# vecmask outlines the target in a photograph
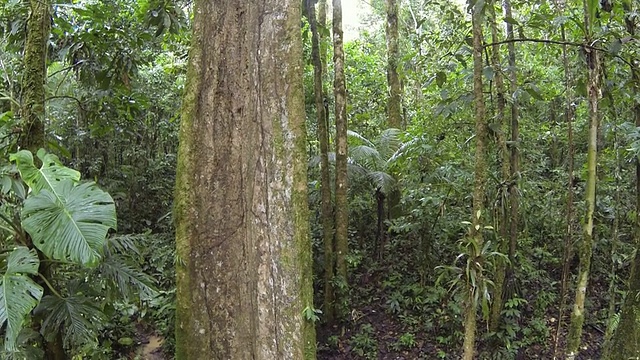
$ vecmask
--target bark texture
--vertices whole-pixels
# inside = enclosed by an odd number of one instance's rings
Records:
[[[599,54],[594,51],[586,50],[586,63],[588,75],[587,91],[588,95],[589,121],[589,130],[587,160],[587,179],[585,193],[585,211],[583,221],[583,240],[579,249],[579,264],[575,298],[567,338],[567,359],[576,359],[581,341],[582,329],[585,316],[584,312],[586,293],[588,283],[594,237],[593,236],[594,224],[593,220],[595,207],[597,159],[598,123],[599,123],[598,104],[601,93],[599,80],[600,68]],[[585,26],[587,34],[591,33],[591,24],[589,24],[589,17],[585,7]],[[589,34],[584,42],[590,45],[591,41]]]
[[[333,32],[334,54],[334,86],[336,133],[336,151],[335,220],[336,231],[335,235],[336,247],[336,269],[342,285],[339,291],[341,295],[346,295],[347,287],[347,269],[346,256],[348,252],[348,193],[347,170],[347,134],[346,91],[344,60],[341,0],[333,0]]]
[[[305,310],[312,309],[311,250],[309,239],[306,170],[305,114],[303,101],[300,20],[300,0],[266,0],[249,2],[200,0],[195,3],[193,34],[180,132],[175,207],[177,253],[179,258],[177,271],[176,359],[292,359],[315,358],[315,337],[313,323],[302,316]]]
[[[473,53],[473,65],[474,69],[473,76],[474,83],[473,87],[476,129],[475,167],[473,196],[472,227],[469,235],[476,244],[476,249],[482,249],[483,240],[482,229],[482,214],[484,210],[485,188],[487,175],[486,162],[487,123],[486,125],[482,75],[483,67],[482,55],[483,47],[482,20],[483,19],[481,6],[475,5],[472,11]],[[464,308],[464,327],[463,360],[474,360],[475,348],[476,318],[477,306],[474,294],[475,290],[472,283],[479,284],[482,280],[482,258],[475,258],[470,260],[476,272],[476,281],[466,278],[467,286],[466,302]]]
[[[325,106],[326,93],[323,84],[324,72],[322,60],[320,53],[320,40],[315,11],[315,0],[307,0],[307,10],[312,38],[312,60],[314,71],[314,91],[317,126],[317,135],[319,139],[321,175],[320,181],[321,195],[321,216],[324,256],[324,315],[327,322],[332,323],[334,319],[334,295],[333,282],[335,262],[335,257],[333,251],[334,244],[333,211],[332,203],[328,151],[329,143],[327,110]],[[321,11],[326,11],[325,7],[321,7]]]
[[[45,144],[44,122],[45,114],[45,90],[47,54],[47,47],[50,34],[50,6],[48,0],[29,0],[30,12],[27,24],[27,33],[24,54],[24,79],[22,87],[22,107],[21,111],[22,129],[18,143],[21,149],[26,149],[34,153]]]

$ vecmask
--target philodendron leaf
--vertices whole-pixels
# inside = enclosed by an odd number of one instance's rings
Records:
[[[87,266],[95,266],[101,258],[106,240],[106,235],[109,228],[116,229],[116,214],[114,202],[109,194],[100,189],[93,182],[76,185],[71,179],[59,180],[53,190],[43,189],[36,195],[32,195],[25,201],[22,213],[22,223],[25,230],[31,235],[34,245],[48,257],[58,260],[69,261]]]
[[[16,153],[10,155],[10,160],[15,162],[24,182],[30,187],[33,194],[37,194],[43,189],[51,191],[62,181],[68,179],[77,183],[80,179],[80,174],[78,171],[65,167],[60,161],[56,155],[48,153],[41,149],[37,154],[42,163],[41,167],[37,168],[34,163],[33,155],[28,150],[22,150]]]
[[[37,274],[39,264],[39,260],[34,250],[30,250],[25,247],[18,247],[11,252],[5,260],[6,269],[0,280],[0,328],[6,324],[5,350],[13,352],[16,348],[16,340],[21,329],[26,315],[34,309],[39,302],[43,294],[43,289],[25,274]]]

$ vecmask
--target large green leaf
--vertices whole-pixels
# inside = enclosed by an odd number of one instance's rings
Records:
[[[50,258],[82,264],[86,266],[95,266],[100,259],[104,248],[106,235],[109,228],[116,229],[116,215],[115,206],[110,195],[100,189],[93,182],[76,185],[69,179],[64,179],[57,182],[52,190],[43,188],[37,195],[32,195],[25,201],[22,213],[22,221],[24,229],[31,235],[34,245]]]
[[[6,269],[0,281],[0,327],[7,323],[5,343],[5,348],[8,352],[16,350],[16,340],[21,329],[26,315],[37,305],[43,294],[43,289],[24,274],[35,274],[38,272],[39,260],[34,250],[30,250],[25,247],[18,247],[11,252],[6,258],[4,262]]]
[[[33,155],[28,150],[22,150],[16,153],[10,155],[10,160],[15,161],[19,171],[23,180],[31,189],[33,194],[37,194],[43,189],[54,191],[54,188],[59,185],[62,180],[69,179],[77,183],[80,179],[80,172],[63,166],[56,155],[47,153],[41,149],[37,154],[42,163],[41,167],[37,168],[34,163]]]

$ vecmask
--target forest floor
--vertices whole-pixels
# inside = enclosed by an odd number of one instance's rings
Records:
[[[335,360],[360,359],[397,360],[430,359],[459,359],[462,337],[461,307],[453,299],[451,291],[438,285],[426,286],[422,285],[414,265],[401,262],[380,264],[373,260],[369,263],[365,260],[352,275],[352,289],[349,301],[350,312],[348,320],[333,326],[321,325],[318,329],[318,359]],[[516,332],[509,338],[513,347],[518,347],[518,351],[507,351],[503,341],[498,346],[486,337],[486,322],[478,320],[478,332],[476,343],[479,360],[488,359],[553,359],[554,336],[557,328],[558,307],[557,300],[551,301],[540,310],[534,308],[538,297],[545,297],[545,288],[541,284],[527,283],[520,296],[524,299],[517,315],[511,318]],[[582,343],[577,360],[595,360],[600,358],[604,338],[603,329],[596,325],[600,310],[607,307],[598,297],[588,305],[591,309],[583,329]],[[559,349],[565,349],[565,338],[571,310],[567,310],[563,316],[563,330],[560,334]],[[607,293],[607,284],[594,281],[590,285],[589,294]],[[388,256],[395,260],[403,257]],[[440,290],[440,295],[433,293]]]
[[[137,341],[139,345],[135,350],[132,355],[132,359],[141,360],[164,360],[168,358],[163,354],[163,349],[162,347],[164,340],[162,337],[150,331],[146,331],[145,329],[139,329],[138,337]]]
[[[443,359],[459,359],[460,355],[455,353],[446,347],[439,345],[435,335],[431,333],[416,334],[414,345],[398,350],[398,338],[404,333],[403,326],[396,317],[385,313],[382,304],[373,304],[361,310],[360,317],[351,322],[329,328],[320,328],[318,334],[318,359],[335,360],[368,359],[392,360]],[[577,359],[582,360],[595,360],[600,358],[603,336],[599,330],[585,325],[580,353]],[[535,344],[527,348],[520,349],[515,356],[515,360],[538,359],[553,359],[553,341],[545,345]],[[360,344],[352,340],[358,338],[358,333],[363,324],[372,324],[375,332],[371,336],[372,344],[378,348],[374,353],[363,354],[356,349]],[[479,353],[493,353],[488,344],[483,344],[480,339],[477,343]],[[338,338],[337,344],[329,338],[336,334],[344,334]],[[498,359],[493,356],[480,355],[477,359]],[[558,346],[562,349],[564,344],[564,333]],[[551,333],[555,332],[555,326],[550,326],[549,330]]]

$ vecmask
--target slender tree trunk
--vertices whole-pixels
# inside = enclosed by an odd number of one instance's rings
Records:
[[[391,128],[401,129],[403,127],[401,99],[402,93],[402,88],[398,72],[399,59],[398,18],[398,0],[385,0],[386,14],[387,18],[386,27],[387,57],[387,79],[389,95],[387,101],[387,112],[388,126]],[[394,189],[389,193],[388,200],[388,212],[391,219],[398,217],[400,214],[399,204],[401,195],[399,189]]]
[[[399,54],[398,39],[398,5],[397,0],[386,0],[386,14],[387,18],[386,29],[387,53],[387,80],[389,91],[389,96],[387,102],[388,127],[400,129],[402,127],[401,106],[401,86],[398,73]]]
[[[599,81],[600,67],[599,54],[594,51],[585,49],[588,74],[587,81],[587,87],[589,115],[589,130],[587,160],[587,179],[585,193],[585,213],[583,223],[583,240],[579,250],[579,265],[575,299],[567,339],[567,359],[574,360],[578,354],[585,314],[584,313],[586,291],[588,283],[593,243],[593,218],[595,207],[597,151],[598,125],[598,103],[600,95],[600,85]],[[586,44],[591,44],[592,26],[590,16],[585,4],[585,14]]]
[[[348,287],[346,255],[348,254],[348,216],[347,151],[347,125],[346,102],[346,89],[344,67],[343,34],[342,25],[342,9],[341,0],[333,0],[333,32],[334,54],[334,86],[336,133],[336,156],[335,217],[336,264],[337,272],[340,282],[340,300],[344,300]]]
[[[309,320],[313,305],[307,195],[305,120],[302,79],[300,18],[301,2],[297,0],[216,1],[195,1],[193,35],[181,121],[175,207],[177,257],[176,359],[315,359],[315,336],[313,322]]]
[[[510,202],[510,216],[509,223],[510,227],[509,236],[509,263],[507,267],[506,286],[511,288],[516,287],[514,283],[515,279],[514,272],[516,259],[515,257],[518,235],[519,211],[518,181],[520,176],[519,165],[519,111],[517,97],[512,95],[512,100],[510,108],[511,125],[510,166],[509,196]],[[516,54],[514,41],[507,44],[508,52],[509,73],[510,87],[510,93],[514,94],[518,91],[517,77]],[[513,18],[510,0],[503,0],[504,13],[507,18]],[[514,40],[513,24],[506,22],[507,40]]]
[[[497,214],[499,238],[500,243],[499,247],[501,252],[506,253],[508,249],[509,219],[508,215],[507,198],[506,194],[508,187],[510,175],[510,155],[508,150],[504,131],[505,111],[506,105],[504,83],[500,60],[500,45],[493,45],[491,61],[494,74],[494,80],[496,92],[496,107],[495,124],[499,125],[500,129],[497,133],[497,137],[499,149],[500,168],[502,177],[498,192],[499,201],[497,201]],[[504,301],[503,296],[504,281],[506,276],[507,262],[502,258],[497,259],[494,285],[495,283],[495,290],[492,302],[491,312],[489,322],[489,332],[497,332],[499,328],[501,313]],[[495,1],[491,1],[488,5],[491,29],[492,43],[496,43],[500,42],[496,20]]]
[[[378,246],[378,259],[380,260],[382,259],[385,243],[384,219],[385,217],[384,205],[385,195],[380,188],[377,188],[375,194],[377,205],[377,219],[376,238],[376,242]]]
[[[607,347],[604,358],[608,360],[625,359],[635,359],[640,358],[640,268],[640,159],[636,157],[635,161],[636,169],[636,209],[635,230],[634,234],[636,249],[629,280],[628,289],[622,308],[618,326],[610,342],[611,346]],[[631,69],[633,93],[637,94],[640,93],[640,69],[635,65]],[[637,19],[628,15],[626,23],[628,32],[633,38],[636,34]],[[634,112],[635,124],[640,127],[640,103],[635,99]],[[626,14],[632,14],[631,8],[625,8]],[[636,64],[635,60],[629,64]]]
[[[616,259],[619,241],[619,224],[621,200],[620,196],[621,190],[620,184],[621,172],[621,167],[618,128],[618,116],[615,105],[615,100],[610,91],[605,94],[610,102],[609,111],[613,125],[614,145],[615,167],[613,179],[615,184],[614,201],[614,216],[611,228],[610,249],[610,258],[611,262],[609,287],[608,291],[609,299],[609,303],[607,319],[608,319],[604,339],[603,349],[606,349],[610,342],[615,328],[613,319],[615,319],[617,298],[617,288],[616,284],[618,278],[617,273],[618,263]],[[606,65],[604,63],[601,68],[606,69]]]
[[[568,286],[568,281],[570,273],[570,260],[572,256],[573,229],[574,215],[573,200],[574,202],[574,180],[573,176],[574,170],[574,156],[573,133],[573,119],[574,115],[571,74],[569,68],[569,60],[567,54],[567,45],[562,45],[562,53],[565,88],[565,106],[564,115],[567,126],[568,157],[567,174],[568,172],[567,187],[566,214],[566,231],[564,239],[563,260],[563,265],[561,283],[560,301],[558,319],[554,340],[554,359],[557,359],[560,355],[559,347],[560,333],[564,323],[564,319]],[[564,43],[566,40],[566,33],[564,23],[561,27],[561,38]],[[561,6],[557,6],[562,10]]]
[[[44,120],[45,116],[45,88],[48,39],[50,35],[50,6],[48,0],[29,0],[30,12],[27,24],[27,34],[24,53],[24,78],[22,88],[22,107],[21,111],[22,129],[18,144],[20,148],[29,150],[34,153],[41,147],[45,146]]]
[[[484,210],[485,187],[486,181],[486,156],[485,152],[486,146],[487,130],[483,92],[483,84],[482,73],[483,69],[482,56],[483,45],[482,24],[482,7],[477,2],[472,11],[473,44],[474,84],[473,88],[476,126],[475,169],[473,199],[472,225],[469,235],[476,244],[477,249],[481,249],[483,244],[482,225],[482,214]],[[464,327],[463,360],[474,360],[475,346],[476,318],[477,305],[474,294],[476,290],[471,278],[467,278],[466,300],[464,306]],[[475,268],[476,273],[475,286],[483,281],[482,276],[481,257],[470,260]]]
[[[320,148],[321,180],[320,178],[321,198],[321,216],[324,250],[324,315],[327,322],[332,323],[334,319],[334,296],[333,281],[335,261],[333,251],[333,238],[334,234],[333,223],[333,215],[329,166],[328,153],[329,140],[328,135],[328,126],[325,105],[326,94],[324,90],[323,81],[323,66],[320,54],[320,48],[314,0],[307,0],[307,10],[312,37],[312,59],[314,70],[314,89],[316,113],[318,131],[317,135],[319,140]]]

